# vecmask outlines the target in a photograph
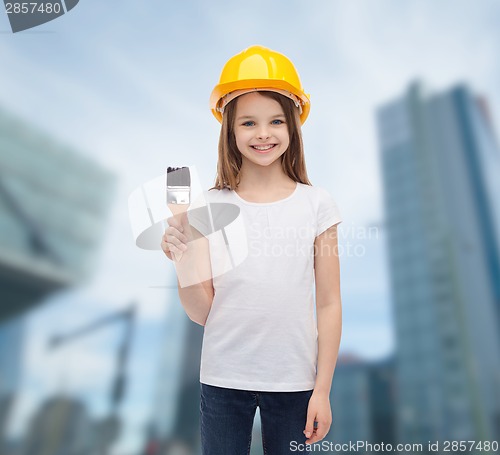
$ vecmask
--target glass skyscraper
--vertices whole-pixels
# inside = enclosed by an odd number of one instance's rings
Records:
[[[500,176],[500,155],[485,101],[475,96],[466,85],[459,85],[441,93],[432,93],[415,81],[402,97],[386,104],[378,110],[377,117],[383,179],[385,216],[388,235],[389,262],[396,334],[396,374],[398,390],[397,418],[399,442],[421,442],[426,446],[428,441],[445,440],[500,440],[500,221],[498,200]]]

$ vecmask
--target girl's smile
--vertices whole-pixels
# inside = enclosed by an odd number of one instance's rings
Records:
[[[259,153],[268,153],[272,148],[276,146],[276,144],[269,144],[267,145],[254,145],[250,146],[252,147]]]

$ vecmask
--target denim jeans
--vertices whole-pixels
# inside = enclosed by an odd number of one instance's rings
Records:
[[[264,455],[305,454],[307,451],[299,451],[296,447],[304,447],[306,438],[303,432],[306,426],[308,402],[314,390],[294,392],[261,392],[224,388],[200,383],[201,392],[200,409],[201,444],[203,455],[248,455],[250,451],[253,425],[256,408],[259,407],[261,419],[262,441]]]

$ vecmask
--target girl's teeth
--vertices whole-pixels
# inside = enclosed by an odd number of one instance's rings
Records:
[[[266,147],[252,146],[258,150],[263,150],[261,151],[267,150],[273,147],[275,145],[271,145]]]

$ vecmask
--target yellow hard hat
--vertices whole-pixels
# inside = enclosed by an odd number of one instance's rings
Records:
[[[302,125],[308,116],[310,108],[310,96],[304,92],[298,73],[293,64],[285,55],[259,45],[254,45],[229,59],[222,70],[219,82],[213,90],[210,99],[210,109],[219,122],[222,122],[222,114],[227,103],[239,95],[252,91],[266,90],[278,92],[292,99],[300,111],[300,118]]]

